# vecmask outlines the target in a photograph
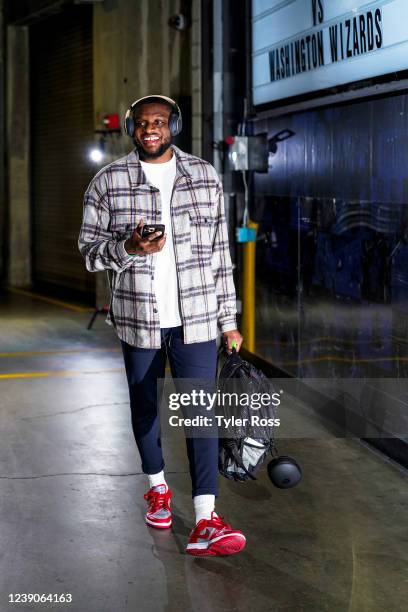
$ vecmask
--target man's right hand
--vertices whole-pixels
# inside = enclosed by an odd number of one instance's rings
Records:
[[[159,231],[152,234],[145,238],[141,236],[143,226],[145,224],[143,219],[140,219],[138,226],[134,229],[130,238],[125,241],[124,246],[127,253],[133,255],[138,254],[143,255],[157,252],[162,250],[166,241],[166,235],[165,233],[159,241],[154,239],[161,235]]]

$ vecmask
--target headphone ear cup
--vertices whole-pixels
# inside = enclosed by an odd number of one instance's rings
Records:
[[[133,116],[131,114],[125,119],[125,123],[124,125],[126,134],[133,138],[134,135],[134,130],[135,128]]]
[[[170,116],[169,123],[169,128],[172,136],[174,136],[178,135],[181,131],[182,127],[182,120],[181,115],[180,115],[176,113],[172,112]]]
[[[169,129],[172,136],[176,136],[178,134],[177,125],[177,115],[173,112],[172,112],[169,119]]]
[[[180,113],[177,117],[177,134],[181,133],[182,129],[182,117]]]

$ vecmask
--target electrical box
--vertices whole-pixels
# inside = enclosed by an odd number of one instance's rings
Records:
[[[254,136],[231,136],[225,139],[229,146],[228,155],[231,170],[238,171],[244,171],[249,170],[261,172],[268,172],[268,155],[269,153],[267,133]]]

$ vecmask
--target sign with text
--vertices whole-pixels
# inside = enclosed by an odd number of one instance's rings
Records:
[[[252,50],[253,100],[255,105],[276,101],[398,71],[408,69],[408,0],[252,0]]]

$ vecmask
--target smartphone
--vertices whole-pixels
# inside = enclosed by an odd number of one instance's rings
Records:
[[[163,236],[165,231],[165,225],[163,224],[145,224],[142,229],[142,233],[141,234],[142,238],[145,238],[158,231],[160,231],[161,235],[155,238],[154,241],[160,240]]]

